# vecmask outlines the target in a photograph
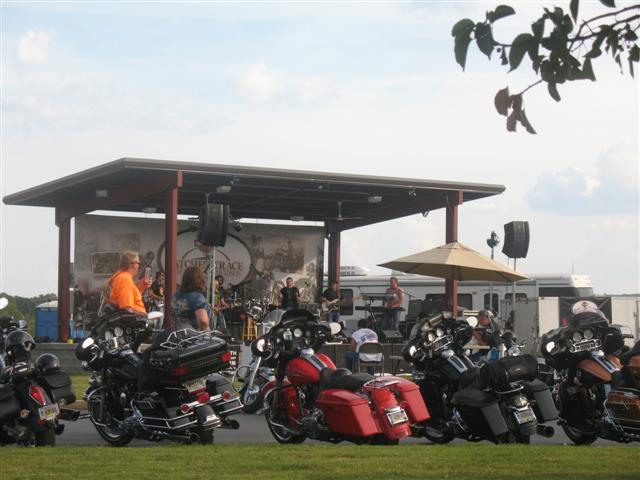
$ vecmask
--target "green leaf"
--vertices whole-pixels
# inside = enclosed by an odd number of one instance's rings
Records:
[[[520,122],[525,128],[527,132],[531,134],[535,134],[537,133],[534,129],[526,116],[524,109],[522,110],[521,110],[519,114],[518,119]]]
[[[596,58],[602,54],[602,52],[598,47],[594,46],[593,47],[585,56],[587,58]]]
[[[520,64],[529,46],[529,42],[530,42],[535,38],[530,34],[524,33],[517,36],[514,40],[511,47],[509,54],[509,62],[511,66],[510,72],[511,71],[515,70]]]
[[[640,48],[638,45],[634,45],[630,50],[629,55],[630,60],[635,62],[639,62],[640,60]]]
[[[634,68],[633,63],[634,63],[631,57],[631,54],[629,54],[628,61],[630,75],[634,78]]]
[[[554,83],[549,82],[551,83],[548,83],[548,91],[550,95],[554,100],[558,102],[562,100],[557,89],[557,85]]]
[[[513,95],[510,97],[512,109],[517,113],[521,112],[523,101],[522,94],[515,94],[517,95]]]
[[[455,45],[454,50],[455,54],[455,58],[458,64],[460,64],[464,72],[465,67],[467,54],[469,45],[472,40],[468,37],[459,36],[455,38]]]
[[[582,72],[583,74],[583,78],[588,79],[592,81],[595,81],[596,79],[592,66],[590,57],[588,58],[584,61],[583,66]]]
[[[492,23],[502,18],[513,15],[515,14],[515,10],[510,6],[506,5],[499,5],[495,10],[487,13],[487,20]]]
[[[506,65],[508,64],[508,60],[505,48],[502,48],[501,53],[501,63],[502,65]]]
[[[576,21],[577,23],[579,4],[579,0],[571,0],[570,5],[570,9],[571,15],[575,23]]]
[[[518,118],[518,113],[514,111],[508,116],[506,124],[507,131],[511,132],[515,132],[516,130],[516,125]]]
[[[600,0],[600,4],[601,3],[606,6],[612,8],[616,8],[614,0]]]
[[[491,28],[489,25],[482,23],[477,23],[475,31],[475,36],[478,47],[482,53],[486,55],[490,58],[494,48],[494,41]]]
[[[458,37],[462,35],[469,37],[474,28],[475,24],[471,19],[466,18],[459,21],[453,26],[451,35],[454,37]]]
[[[544,18],[541,18],[532,24],[532,31],[534,35],[537,39],[541,39],[543,37],[544,33]]]
[[[496,109],[500,115],[508,116],[508,110],[511,103],[508,86],[506,88],[499,90],[494,98],[494,102]]]

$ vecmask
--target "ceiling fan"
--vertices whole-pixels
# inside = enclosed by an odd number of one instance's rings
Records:
[[[338,213],[337,217],[330,218],[333,220],[339,221],[348,220],[354,220],[361,219],[364,217],[356,216],[343,216],[342,213],[342,205],[343,201],[339,200],[337,201],[338,209]]]

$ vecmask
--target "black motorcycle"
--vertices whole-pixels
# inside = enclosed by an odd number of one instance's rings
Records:
[[[214,428],[239,428],[238,422],[227,417],[242,410],[242,405],[226,378],[216,373],[229,367],[231,354],[225,341],[207,332],[197,332],[191,329],[155,331],[154,327],[163,315],[157,311],[142,318],[124,311],[117,311],[100,318],[91,333],[76,349],[76,355],[92,373],[89,387],[85,395],[90,419],[103,439],[113,446],[124,446],[134,438],[152,441],[170,440],[188,443],[211,444],[214,439]]]
[[[65,427],[58,422],[63,416],[61,410],[72,417],[80,412],[62,407],[75,401],[75,396],[73,392],[69,375],[61,370],[58,358],[51,354],[40,355],[34,364],[31,359],[31,352],[36,346],[34,339],[27,331],[21,328],[21,324],[10,317],[1,317],[0,324],[3,335],[3,346],[7,364],[0,373],[0,444],[8,444],[17,443],[24,446],[54,446],[56,434],[61,434]]]
[[[414,338],[409,341],[403,350],[404,359],[414,366],[416,381],[432,418],[422,424],[414,426],[414,436],[424,436],[435,443],[447,443],[457,437],[470,441],[488,440],[497,443],[528,443],[532,434],[553,435],[553,428],[538,424],[558,418],[551,394],[546,384],[536,379],[537,363],[535,358],[529,355],[506,357],[480,367],[474,365],[464,348],[473,335],[473,326],[466,321],[456,320],[448,311],[422,321]]]

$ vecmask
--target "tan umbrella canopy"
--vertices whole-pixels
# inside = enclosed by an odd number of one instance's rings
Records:
[[[454,242],[415,254],[393,260],[379,265],[380,266],[403,272],[461,281],[475,280],[500,282],[521,280],[528,278],[509,267],[495,261],[460,243]]]

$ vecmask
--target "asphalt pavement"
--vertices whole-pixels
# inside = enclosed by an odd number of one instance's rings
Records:
[[[243,414],[233,416],[240,424],[240,428],[236,430],[218,429],[215,434],[215,443],[226,444],[255,444],[276,443],[269,431],[263,416]],[[105,441],[101,438],[89,420],[85,419],[74,422],[64,422],[66,426],[63,434],[57,437],[57,445],[107,445]],[[571,443],[560,427],[556,426],[554,437],[546,438],[536,435],[531,437],[531,444],[563,445]],[[431,444],[428,440],[421,438],[408,438],[402,440],[400,444]],[[130,446],[149,446],[158,445],[158,443],[138,440],[133,440]],[[616,445],[617,443],[598,439],[593,445]],[[457,444],[466,443],[462,440],[455,439],[452,443]],[[161,445],[169,444],[168,440],[159,443]],[[309,441],[307,442],[319,444],[324,442]],[[640,446],[639,442],[630,445]]]

